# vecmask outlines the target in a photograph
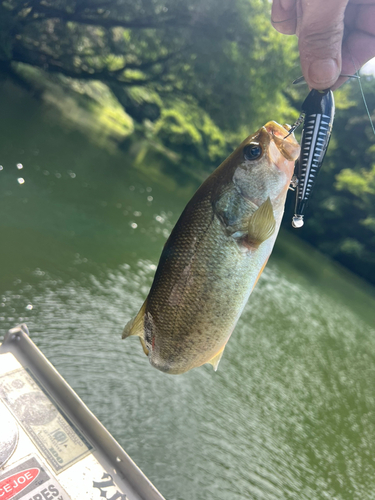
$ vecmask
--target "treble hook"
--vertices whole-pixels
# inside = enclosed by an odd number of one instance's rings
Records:
[[[302,112],[299,117],[294,124],[290,127],[288,134],[282,139],[284,140],[288,137],[303,123],[305,116],[304,112]]]

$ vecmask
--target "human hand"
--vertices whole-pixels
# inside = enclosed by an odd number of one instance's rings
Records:
[[[339,74],[353,74],[375,55],[375,0],[273,0],[271,21],[276,30],[284,34],[297,34],[299,41],[300,60],[303,75],[310,88],[318,89],[337,88],[347,79]]]

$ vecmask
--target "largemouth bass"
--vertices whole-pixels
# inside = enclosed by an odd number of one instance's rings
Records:
[[[154,367],[166,373],[179,374],[209,362],[216,370],[227,342],[255,285],[267,262],[275,242],[283,215],[286,196],[300,148],[293,135],[284,139],[289,130],[272,121],[245,140],[204,182],[187,205],[174,228],[164,247],[150,292],[137,316],[124,327],[123,338],[133,335],[139,336],[145,353]]]

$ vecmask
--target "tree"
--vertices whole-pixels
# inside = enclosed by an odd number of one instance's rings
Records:
[[[156,102],[144,109],[132,97],[129,88],[142,87],[158,94],[168,105],[168,100],[176,98],[191,100],[204,109],[221,128],[232,131],[244,124],[253,125],[259,117],[259,109],[261,105],[270,110],[279,89],[280,82],[284,81],[296,59],[290,55],[291,41],[277,35],[269,24],[269,2],[265,0],[192,0],[188,2],[179,0],[0,0],[1,37],[0,42],[0,63],[3,70],[14,73],[15,63],[23,63],[81,80],[100,80],[108,85],[122,104],[140,122],[146,117],[156,119],[159,115]],[[271,69],[274,79],[268,78]]]

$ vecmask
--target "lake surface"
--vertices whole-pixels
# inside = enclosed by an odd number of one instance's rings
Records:
[[[232,336],[216,373],[207,365],[179,376],[166,375],[152,368],[135,337],[122,342],[121,333],[126,321],[137,312],[148,291],[165,240],[188,199],[183,191],[175,191],[135,170],[128,155],[98,146],[76,130],[60,125],[52,109],[7,86],[1,90],[0,209],[1,216],[0,275],[0,338],[11,327],[26,321],[32,339],[168,500],[333,499],[375,499],[375,291],[287,233],[280,235],[275,251]]]

